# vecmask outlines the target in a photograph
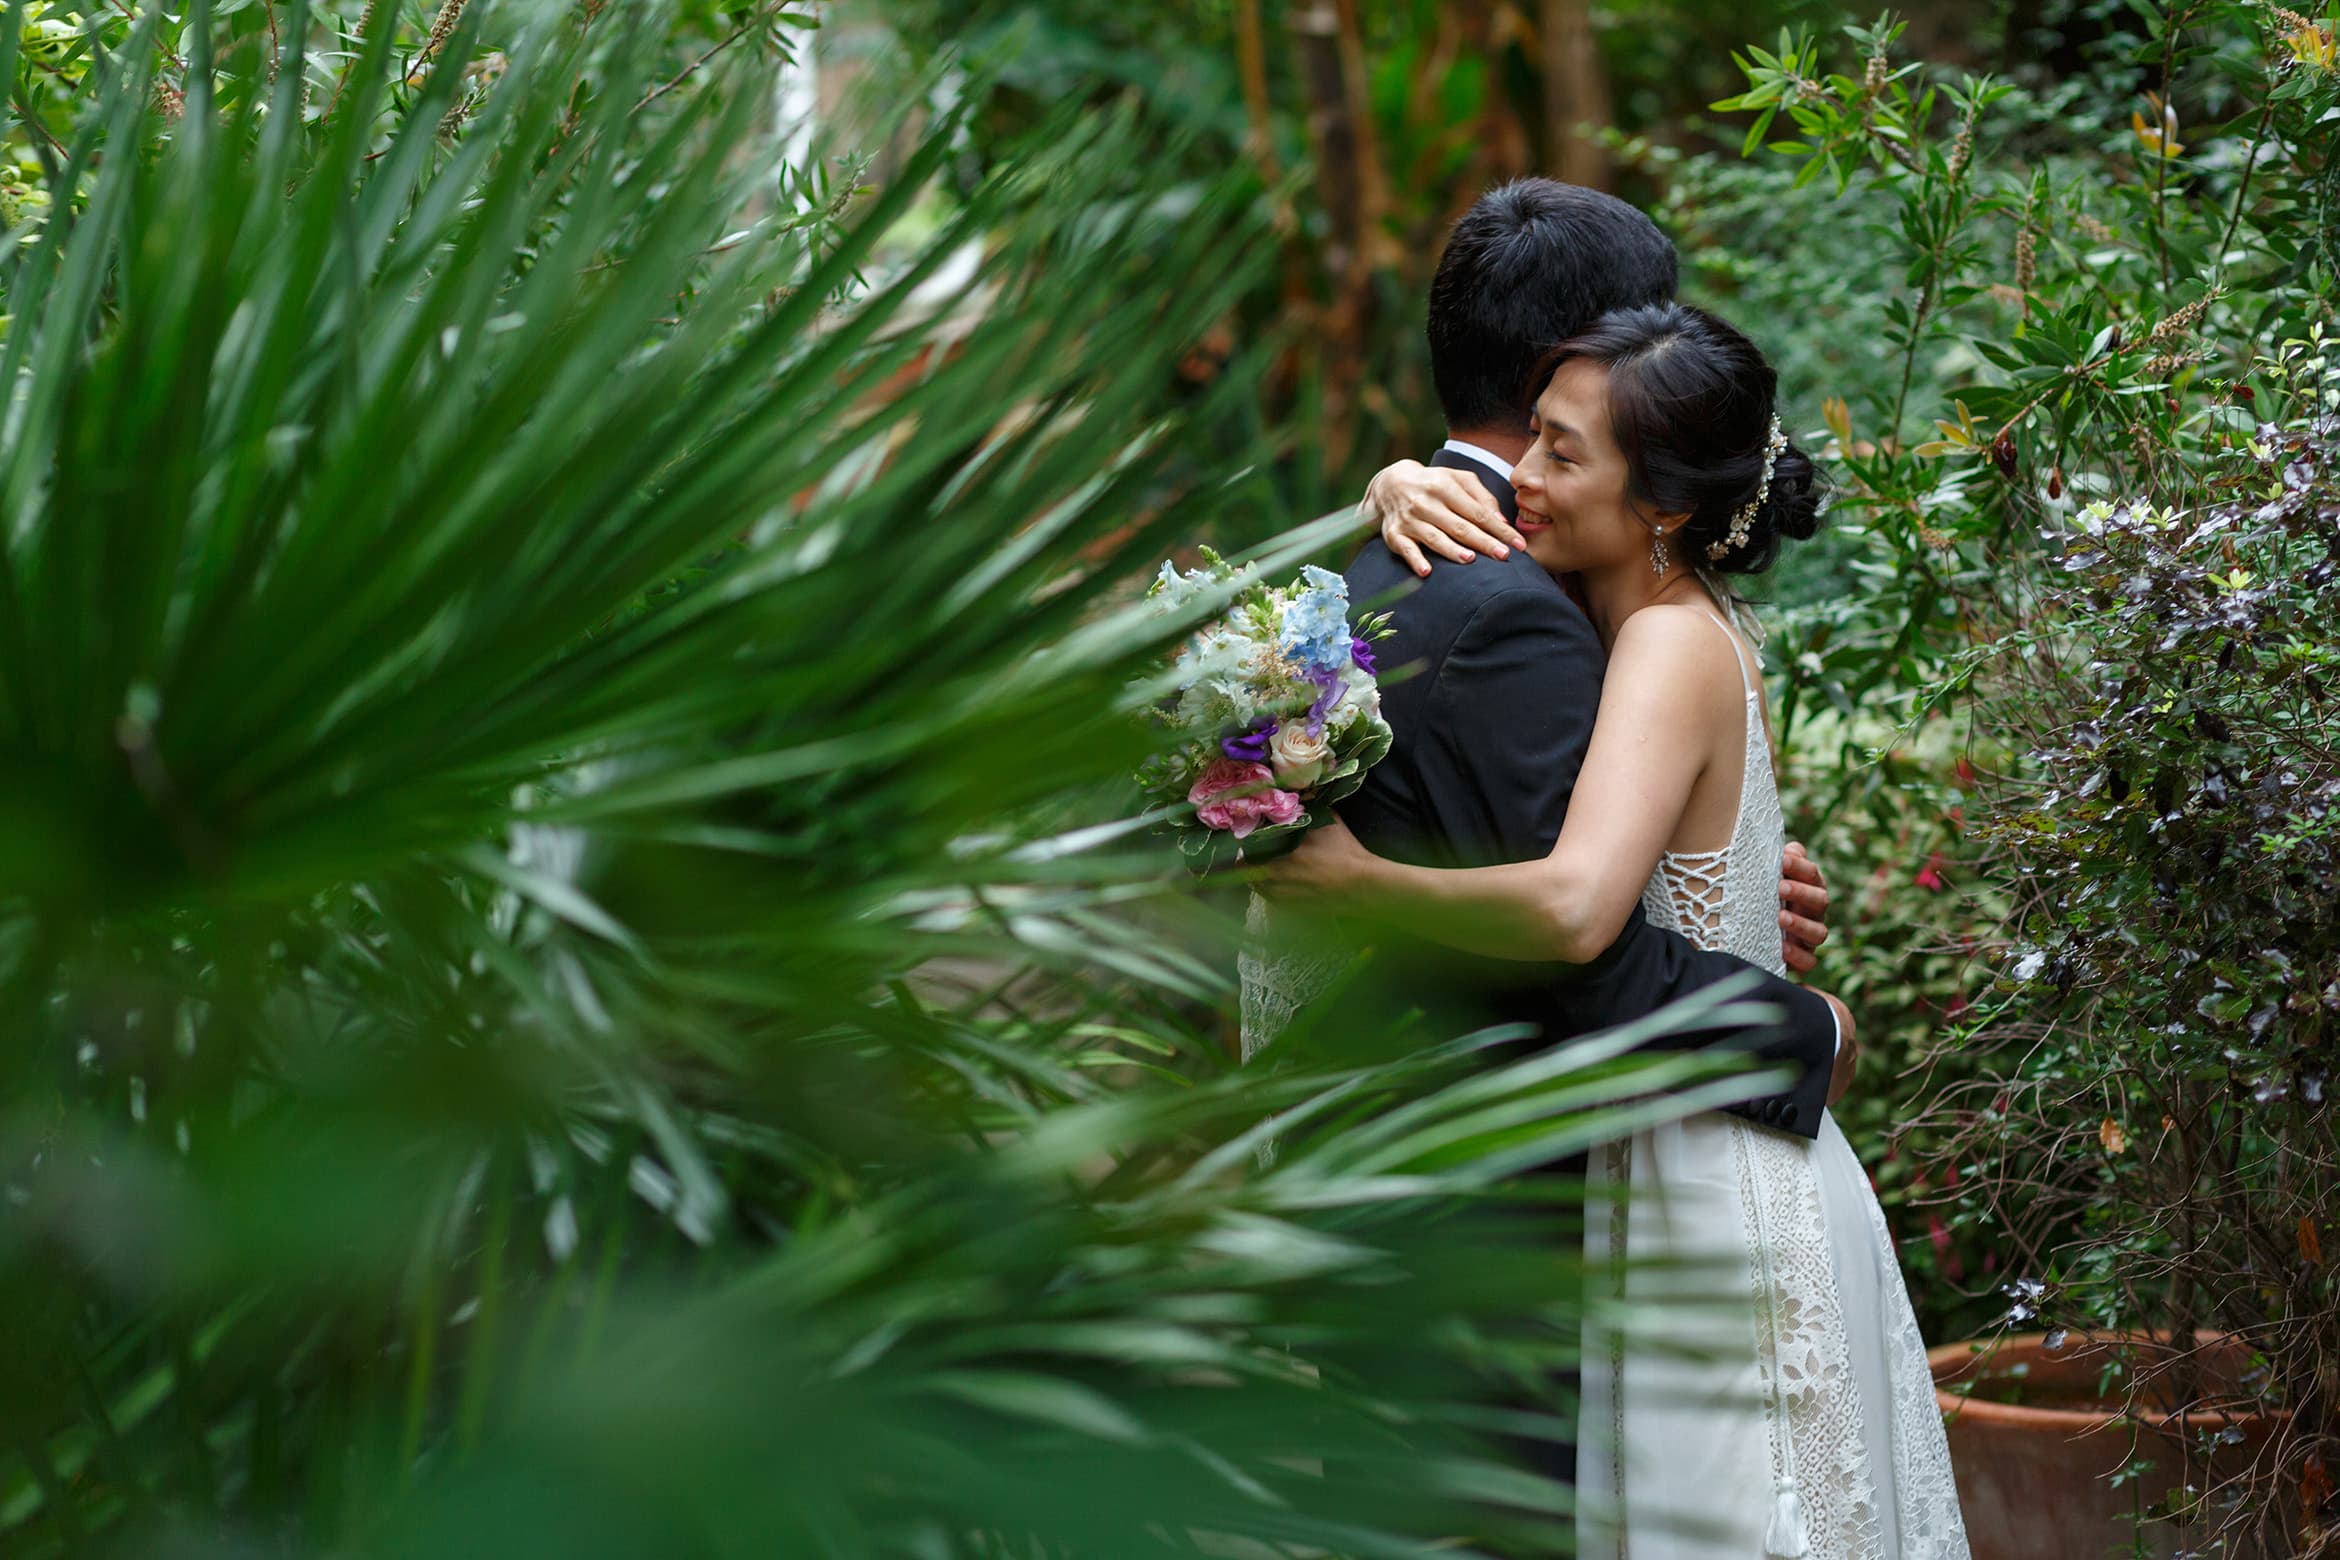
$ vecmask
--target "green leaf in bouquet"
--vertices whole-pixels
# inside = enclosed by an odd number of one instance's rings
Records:
[[[1395,736],[1387,724],[1377,719],[1352,753],[1334,768],[1308,792],[1307,803],[1313,809],[1327,809],[1353,794],[1361,785],[1367,771],[1387,756]]]
[[[1361,771],[1369,769],[1383,760],[1389,752],[1394,742],[1394,733],[1387,723],[1376,717],[1371,729],[1349,760]]]
[[[1304,810],[1293,823],[1282,825],[1263,825],[1238,842],[1227,836],[1236,849],[1229,854],[1243,864],[1256,866],[1277,859],[1298,844],[1299,839],[1330,814]]]
[[[1307,832],[1327,815],[1322,812],[1303,811],[1292,824],[1262,825],[1240,839],[1228,831],[1212,829],[1196,824],[1181,824],[1178,829],[1178,845],[1190,872],[1197,878],[1271,860],[1285,853]]]
[[[1337,771],[1318,786],[1310,799],[1312,808],[1328,809],[1351,796],[1361,785],[1365,775],[1365,765],[1348,765]]]

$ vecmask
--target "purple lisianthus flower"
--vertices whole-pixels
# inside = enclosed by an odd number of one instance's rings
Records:
[[[1312,669],[1307,673],[1308,679],[1320,689],[1319,695],[1312,705],[1305,719],[1311,734],[1321,735],[1324,723],[1329,713],[1345,694],[1346,688],[1338,672],[1327,669]]]
[[[1361,637],[1352,636],[1350,646],[1351,656],[1354,666],[1369,675],[1377,673],[1377,667],[1371,644]]]
[[[1266,763],[1270,745],[1278,724],[1273,718],[1266,718],[1257,722],[1246,731],[1235,736],[1223,738],[1220,745],[1223,754],[1231,760],[1248,763]]]

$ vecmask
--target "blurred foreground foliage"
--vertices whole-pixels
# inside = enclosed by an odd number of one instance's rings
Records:
[[[1229,1068],[1214,1034],[1226,973],[1158,845],[1097,821],[1138,755],[1142,675],[1183,627],[1116,589],[1212,516],[1260,503],[1220,415],[1257,373],[1239,362],[1192,408],[1164,401],[1185,353],[1260,275],[1258,187],[1239,178],[1163,201],[1130,114],[1055,116],[902,262],[869,261],[954,143],[947,120],[852,211],[774,199],[753,70],[693,47],[687,10],[481,1],[418,17],[227,4],[94,20],[61,45],[26,5],[0,11],[0,58],[45,199],[2,251],[0,450],[0,1546],[10,1554],[1227,1554],[1270,1544],[1394,1556],[1457,1533],[1548,1549],[1565,1529],[1567,1491],[1515,1469],[1505,1445],[1555,1433],[1538,1395],[1577,1337],[1560,1188],[1510,1179],[1616,1125],[1623,1102],[1712,1069],[1622,1060],[1619,1042],[1490,1067],[1473,1044],[1418,1031]],[[1318,526],[1265,559],[1279,567],[1327,542]]]

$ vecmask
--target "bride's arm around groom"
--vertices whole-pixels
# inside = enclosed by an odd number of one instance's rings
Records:
[[[1365,603],[1406,590],[1381,653],[1384,666],[1419,668],[1383,687],[1384,712],[1397,736],[1391,752],[1340,812],[1365,847],[1397,861],[1445,867],[1537,860],[1547,855],[1560,834],[1592,736],[1606,659],[1592,624],[1552,577],[1524,554],[1434,569],[1422,580],[1376,539],[1348,570],[1352,599]],[[1778,1025],[1754,1030],[1691,1029],[1658,1043],[1683,1048],[1726,1042],[1796,1073],[1790,1088],[1731,1108],[1759,1123],[1810,1138],[1852,1059],[1849,1017],[1834,1000],[1648,923],[1636,913],[1587,963],[1510,962],[1439,950],[1449,987],[1476,987],[1491,1017],[1535,1022],[1548,1042],[1629,1023],[1727,978],[1751,978],[1753,995],[1781,1013]]]

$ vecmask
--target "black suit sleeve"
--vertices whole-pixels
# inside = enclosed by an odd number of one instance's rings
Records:
[[[1605,657],[1584,613],[1557,593],[1522,589],[1489,595],[1459,631],[1430,691],[1422,762],[1447,772],[1432,791],[1452,797],[1456,815],[1442,820],[1449,839],[1478,861],[1527,861],[1548,853],[1557,839],[1590,741]],[[1611,949],[1590,965],[1526,965],[1536,990],[1525,994],[1551,1039],[1587,1033],[1642,1017],[1680,998],[1751,968],[1738,958],[1698,949],[1683,937],[1633,914]],[[1812,1138],[1818,1131],[1834,1060],[1837,1032],[1833,1013],[1820,995],[1764,972],[1752,996],[1779,1006],[1785,1021],[1773,1029],[1728,1034],[1693,1031],[1659,1043],[1685,1048],[1726,1038],[1760,1058],[1798,1068],[1798,1081],[1783,1094],[1730,1107],[1749,1119]]]

